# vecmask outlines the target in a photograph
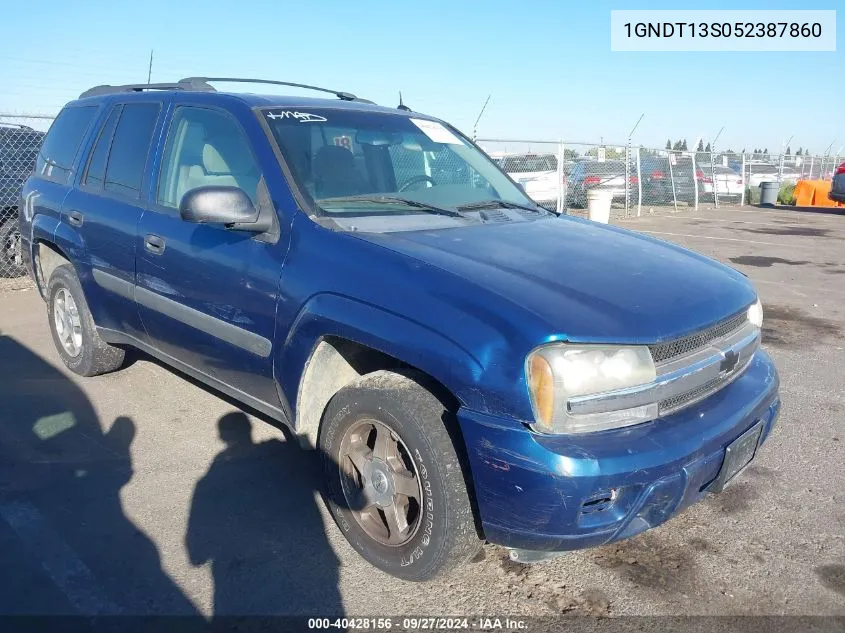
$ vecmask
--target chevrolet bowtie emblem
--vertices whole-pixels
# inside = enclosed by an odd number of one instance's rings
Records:
[[[732,372],[735,368],[738,362],[739,358],[739,354],[732,350],[730,350],[726,352],[725,351],[723,360],[721,361],[719,369],[721,373],[728,373]]]

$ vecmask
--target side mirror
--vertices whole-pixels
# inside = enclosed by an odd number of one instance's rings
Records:
[[[261,233],[269,230],[270,226],[268,222],[259,220],[260,212],[253,204],[246,192],[237,187],[212,185],[194,188],[185,193],[180,202],[179,209],[181,218],[188,222],[206,224],[221,224],[230,229]]]

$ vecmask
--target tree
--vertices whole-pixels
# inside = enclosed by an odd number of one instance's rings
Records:
[[[711,146],[712,145],[708,142],[704,150],[704,151],[709,153],[710,152],[712,151]]]
[[[673,146],[673,150],[680,150],[681,148],[681,141],[679,140],[675,142]]]
[[[803,148],[799,147],[798,151],[796,153],[797,156],[799,156],[803,155]]]
[[[666,150],[671,150],[672,148],[672,146],[671,139],[667,139],[667,141],[665,147]]]
[[[683,151],[687,151],[688,149],[687,143],[686,139],[683,139],[683,141],[681,145],[681,150]]]
[[[746,149],[744,148],[743,148],[741,153],[744,154],[746,153]]]
[[[763,154],[768,155],[769,153],[767,148],[763,150]]]
[[[695,151],[700,152],[701,152],[705,151],[704,147],[703,140],[700,139],[698,143],[697,150]],[[708,146],[709,148],[709,143]]]
[[[785,154],[788,156],[791,155],[791,147],[789,146],[787,146]]]

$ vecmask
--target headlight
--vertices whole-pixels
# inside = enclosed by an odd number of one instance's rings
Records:
[[[657,403],[613,411],[612,401],[606,411],[578,413],[572,411],[571,401],[580,397],[629,389],[652,383],[656,377],[655,366],[648,347],[631,346],[550,344],[537,349],[527,358],[526,371],[537,430],[548,433],[581,433],[623,427],[657,418]]]
[[[763,318],[763,308],[761,302],[758,297],[756,302],[748,308],[747,315],[748,321],[759,328],[762,328]]]

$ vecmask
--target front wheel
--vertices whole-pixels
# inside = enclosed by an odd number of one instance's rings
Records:
[[[480,547],[463,470],[455,447],[445,425],[449,415],[443,404],[414,378],[389,371],[377,371],[340,390],[331,400],[324,413],[319,439],[326,481],[325,497],[330,512],[349,543],[371,564],[399,578],[415,581],[427,580],[471,558]]]

